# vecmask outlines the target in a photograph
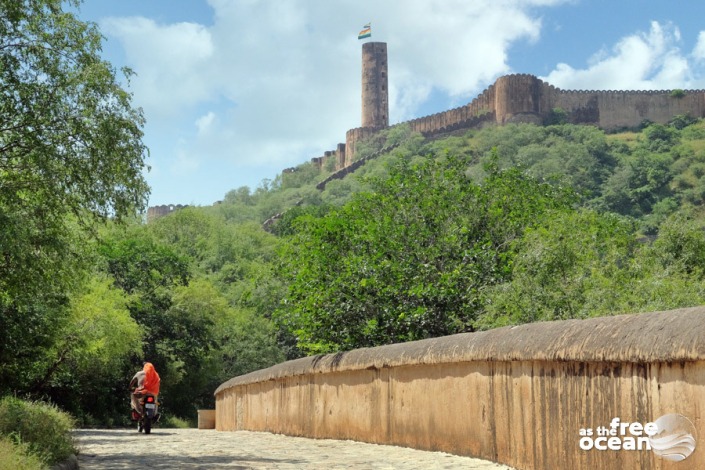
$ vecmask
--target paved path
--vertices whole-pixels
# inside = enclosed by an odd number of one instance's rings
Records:
[[[218,432],[211,430],[183,429],[160,429],[153,429],[151,435],[139,434],[135,431],[121,430],[79,430],[75,432],[79,442],[79,464],[81,470],[154,469],[164,470],[179,469],[333,469],[439,469],[496,470],[510,468],[489,462],[437,452],[429,452],[393,446],[385,446],[348,441],[307,439],[266,433],[242,431],[234,432]]]

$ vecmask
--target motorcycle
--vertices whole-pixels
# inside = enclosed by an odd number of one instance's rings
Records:
[[[132,419],[138,423],[138,432],[147,434],[151,434],[152,425],[158,422],[160,417],[158,410],[159,404],[156,398],[153,394],[147,393],[140,396],[138,399],[142,409],[142,414],[133,408],[132,413]]]

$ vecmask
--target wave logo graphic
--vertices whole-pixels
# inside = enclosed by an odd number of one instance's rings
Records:
[[[694,426],[690,420],[679,414],[667,414],[659,418],[654,422],[658,429],[657,433],[649,437],[649,442],[653,452],[665,460],[674,461],[678,462],[684,460],[694,452],[696,445],[696,431]]]

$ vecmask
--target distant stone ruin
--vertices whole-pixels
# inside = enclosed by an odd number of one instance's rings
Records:
[[[175,205],[172,204],[168,205],[153,206],[148,208],[147,215],[147,223],[153,222],[155,220],[161,217],[168,215],[177,210],[185,208],[190,206],[186,205],[177,204]]]

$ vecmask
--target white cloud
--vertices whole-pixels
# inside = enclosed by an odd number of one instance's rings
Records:
[[[176,145],[175,158],[172,162],[169,169],[173,173],[180,176],[187,175],[199,169],[201,165],[200,159],[191,152],[186,141],[180,139]]]
[[[211,133],[216,117],[215,112],[209,111],[208,113],[198,118],[195,123],[197,130],[198,136],[201,137],[207,136]]]
[[[148,118],[153,117],[159,118],[183,111],[185,107],[192,106],[215,97],[211,81],[205,78],[213,59],[214,47],[210,33],[204,26],[192,23],[181,23],[162,25],[144,17],[130,17],[126,18],[107,18],[100,23],[103,32],[118,39],[123,45],[127,57],[128,65],[138,74],[132,80],[132,86],[137,102],[144,108]]]
[[[701,31],[699,34],[697,43],[694,49],[692,54],[695,59],[701,61],[705,61],[705,31]]]
[[[619,41],[610,51],[600,50],[588,62],[588,67],[584,69],[576,69],[565,63],[558,64],[553,72],[542,78],[548,82],[563,89],[657,89],[688,88],[701,88],[705,82],[704,77],[698,74],[696,67],[680,49],[681,37],[679,29],[671,24],[663,25],[657,22],[652,22],[648,33],[640,33],[628,36]],[[701,40],[693,53],[693,57],[698,57],[702,43],[702,52],[705,53],[705,40],[701,32]]]

